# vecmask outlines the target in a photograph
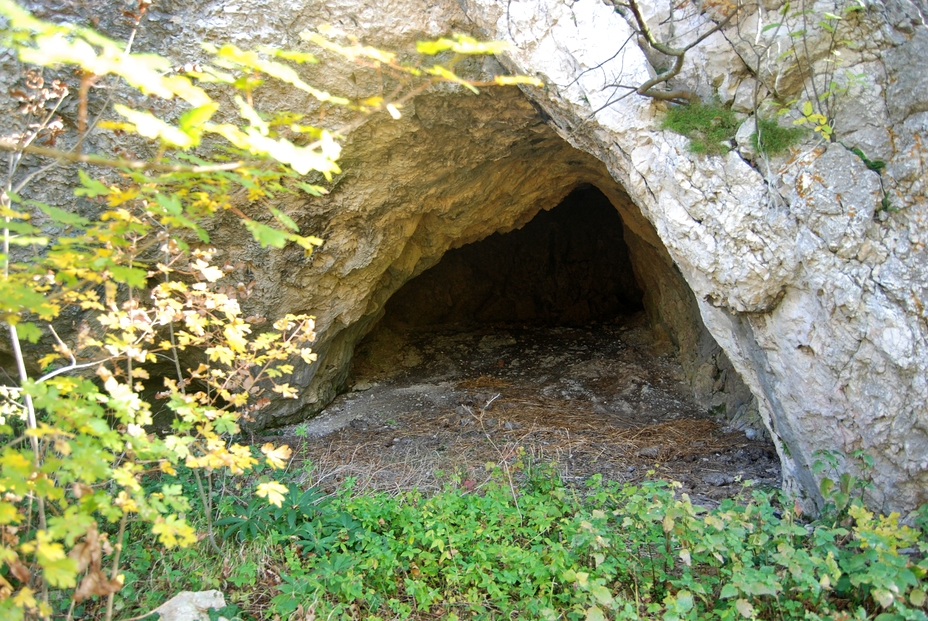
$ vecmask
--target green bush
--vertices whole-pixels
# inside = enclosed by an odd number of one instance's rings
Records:
[[[689,138],[689,152],[713,155],[718,155],[731,150],[724,142],[733,139],[738,127],[738,122],[733,111],[717,103],[698,103],[694,104],[671,106],[662,122],[661,127]]]

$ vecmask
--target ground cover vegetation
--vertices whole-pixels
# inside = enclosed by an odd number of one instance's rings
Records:
[[[878,619],[882,621],[925,618],[928,533],[928,507],[923,507],[912,526],[901,525],[898,515],[878,516],[864,508],[858,495],[865,483],[845,475],[822,484],[829,503],[822,515],[813,521],[774,491],[757,490],[745,483],[743,494],[711,510],[695,506],[668,481],[653,481],[626,487],[594,477],[579,487],[564,485],[553,467],[533,464],[521,452],[487,466],[487,475],[478,482],[447,473],[444,490],[428,496],[413,490],[391,494],[354,489],[352,480],[332,495],[302,484],[310,473],[294,468],[287,499],[279,509],[229,489],[217,503],[221,506],[222,556],[207,558],[180,549],[159,560],[144,539],[133,540],[126,563],[127,587],[117,595],[128,612],[149,611],[177,590],[219,588],[227,594],[226,617],[298,619],[509,618],[548,619]],[[838,455],[823,455],[818,467],[829,471],[838,464]]]
[[[0,618],[107,618],[144,614],[179,589],[222,588],[233,602],[226,616],[244,618],[404,618],[443,615],[449,618],[732,618],[925,619],[926,510],[910,525],[865,510],[856,494],[862,482],[835,474],[821,489],[833,505],[813,523],[774,493],[751,492],[710,512],[695,506],[666,481],[625,488],[593,478],[584,489],[566,487],[551,469],[529,463],[519,453],[491,465],[482,484],[449,476],[445,490],[428,497],[413,490],[391,496],[354,490],[350,482],[332,496],[304,483],[306,473],[287,469],[293,453],[285,446],[240,444],[241,424],[273,399],[295,396],[287,378],[298,364],[312,364],[313,321],[310,316],[246,317],[241,307],[250,287],[236,284],[237,266],[209,245],[208,218],[231,212],[260,246],[277,248],[296,243],[308,253],[322,241],[302,232],[287,212],[243,204],[280,193],[324,194],[324,184],[305,183],[307,172],[327,180],[338,173],[339,139],[373,112],[401,116],[403,102],[441,80],[476,89],[452,69],[467,54],[498,52],[501,47],[459,37],[421,44],[413,64],[333,34],[305,33],[307,43],[390,74],[395,91],[358,102],[322,91],[303,81],[298,66],[316,61],[307,51],[243,50],[229,44],[205,49],[210,61],[180,68],[157,56],[132,53],[131,42],[120,44],[82,26],[41,22],[8,0],[0,0],[0,42],[25,65],[9,94],[20,103],[15,128],[0,139],[8,164],[2,192],[3,241],[0,311],[9,339],[2,352],[9,375],[0,395]],[[267,83],[288,87],[355,115],[349,124],[331,128],[291,113],[257,110],[253,94]],[[73,194],[63,203],[39,199],[46,173],[68,165],[77,169]],[[94,151],[105,132],[120,133],[151,156]],[[153,403],[164,404],[174,421],[163,434],[151,431]],[[149,4],[143,0],[127,17],[138,28]],[[822,467],[836,469],[841,456],[825,455]],[[495,84],[519,83],[523,78],[499,77]],[[145,103],[162,102],[156,117]]]

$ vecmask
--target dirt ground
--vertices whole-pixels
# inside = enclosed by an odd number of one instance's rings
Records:
[[[339,396],[319,417],[300,425],[281,429],[273,441],[293,446],[296,463],[310,464],[310,482],[332,489],[347,477],[356,478],[356,488],[390,490],[417,488],[426,491],[442,488],[451,477],[470,489],[488,478],[488,464],[510,467],[521,453],[536,463],[555,463],[566,482],[580,484],[598,472],[606,479],[632,483],[650,477],[679,481],[696,503],[710,506],[742,490],[742,480],[769,487],[780,484],[780,468],[773,446],[726,428],[695,403],[683,381],[683,371],[666,346],[655,344],[641,316],[623,324],[573,327],[488,327],[473,331],[439,329],[399,332],[381,328],[357,348],[351,391]]]

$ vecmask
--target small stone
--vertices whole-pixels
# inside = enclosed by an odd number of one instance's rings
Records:
[[[703,476],[703,481],[705,484],[717,487],[728,485],[734,482],[734,477],[728,474],[722,473],[709,473]]]
[[[521,429],[522,425],[518,423],[508,421],[504,423],[504,428],[507,430],[514,430]]]
[[[210,616],[206,610],[213,609],[223,609],[226,605],[223,594],[217,590],[195,592],[185,591],[181,592],[151,612],[158,613],[162,621],[208,621]]]
[[[640,450],[636,453],[636,456],[650,459],[654,459],[658,457],[661,447],[662,446],[657,445],[655,446],[647,447]]]

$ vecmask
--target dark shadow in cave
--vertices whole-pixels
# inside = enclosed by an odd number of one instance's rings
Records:
[[[386,304],[382,326],[400,330],[454,325],[462,328],[479,324],[572,326],[611,321],[642,311],[642,293],[634,276],[621,218],[606,196],[593,186],[586,185],[575,189],[558,207],[539,213],[521,229],[503,234],[494,234],[480,241],[447,252],[439,263],[404,285]]]

